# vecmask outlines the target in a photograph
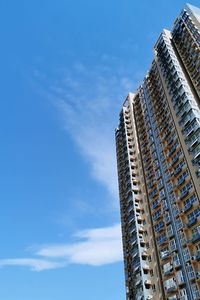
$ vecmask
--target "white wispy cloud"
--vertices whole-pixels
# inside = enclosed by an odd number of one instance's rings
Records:
[[[104,228],[94,229],[82,231],[76,234],[76,237],[82,240],[71,244],[57,245],[50,245],[45,247],[41,247],[36,253],[37,255],[42,256],[46,258],[57,258],[66,259],[67,263],[84,264],[96,266],[118,262],[122,260],[122,249],[121,236],[120,225],[117,224],[113,226]]]
[[[3,259],[0,260],[0,267],[11,266],[22,266],[29,267],[31,271],[39,271],[62,268],[70,264],[77,264],[95,266],[99,266],[119,262],[122,260],[122,251],[121,232],[119,223],[109,227],[105,227],[85,230],[77,232],[74,236],[75,242],[71,243],[61,244],[57,244],[42,246],[37,247],[37,250],[34,250],[33,253],[34,258],[25,258]]]
[[[111,206],[118,209],[118,192],[114,134],[114,130],[117,125],[118,119],[118,114],[123,100],[129,91],[133,91],[136,87],[138,82],[142,76],[140,70],[132,64],[128,62],[126,66],[121,63],[118,57],[112,57],[104,53],[92,67],[81,62],[74,62],[68,69],[64,69],[59,73],[57,69],[54,74],[46,74],[40,69],[35,68],[34,77],[31,81],[35,88],[52,102],[58,110],[63,122],[63,126],[67,133],[70,134],[77,146],[80,153],[89,163],[92,176],[106,188],[110,195],[110,202]],[[11,266],[24,266],[28,267],[33,271],[39,271],[64,267],[69,264],[79,264],[97,266],[114,263],[118,262],[122,260],[122,248],[120,224],[111,226],[80,231],[73,236],[75,240],[71,243],[59,244],[54,244],[39,246],[32,253],[31,258],[24,258],[4,259],[0,260],[0,267]],[[82,205],[81,203],[81,209],[86,209]]]
[[[90,164],[91,166],[91,172],[94,177],[100,182],[104,184],[114,198],[117,196],[117,183],[115,150],[114,139],[114,126],[109,134],[108,129],[106,126],[106,119],[104,123],[104,121],[97,120],[100,111],[96,113],[90,111],[91,115],[89,115],[89,111],[87,111],[88,116],[83,117],[83,112],[78,112],[75,107],[62,100],[57,98],[56,101],[56,105],[57,107],[63,115],[63,119],[65,123],[65,129],[72,134],[73,137],[79,147],[81,155],[83,155]],[[91,110],[97,109],[97,107],[90,107]],[[82,110],[87,109],[83,104]]]
[[[0,267],[11,266],[20,266],[29,267],[31,271],[38,271],[36,272],[47,270],[61,268],[65,266],[66,264],[66,262],[58,262],[45,260],[41,259],[33,258],[14,258],[12,259],[1,259],[0,262]]]
[[[118,191],[115,150],[114,131],[118,121],[118,114],[123,100],[129,91],[133,91],[136,87],[141,74],[138,69],[134,64],[127,64],[125,67],[118,57],[110,56],[104,53],[100,58],[96,58],[97,62],[92,66],[79,62],[75,62],[66,69],[63,69],[58,79],[58,73],[56,73],[56,80],[47,78],[45,85],[43,83],[46,76],[37,71],[35,75],[44,87],[48,96],[58,109],[62,117],[65,130],[71,135],[78,147],[81,154],[89,163],[91,167],[91,173],[94,178],[105,186],[111,195],[110,199],[113,206],[118,208]]]

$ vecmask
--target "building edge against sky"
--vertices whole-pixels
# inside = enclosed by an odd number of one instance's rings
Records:
[[[161,33],[154,47],[154,58],[149,71],[135,94],[128,93],[120,113],[119,125],[116,131],[116,144],[120,203],[126,290],[126,300],[152,299],[185,300],[200,299],[200,146],[200,9],[187,4],[175,21],[171,31],[165,30]]]

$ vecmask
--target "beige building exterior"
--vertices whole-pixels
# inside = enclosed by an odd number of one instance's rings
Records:
[[[154,47],[154,58],[149,71],[135,94],[128,94],[120,113],[119,125],[116,131],[116,142],[120,203],[123,245],[125,273],[126,295],[126,300],[145,300],[149,299],[188,300],[200,299],[200,139],[200,9],[187,4],[175,22],[171,32],[164,29]]]

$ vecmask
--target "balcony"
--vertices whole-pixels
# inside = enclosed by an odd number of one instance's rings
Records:
[[[187,203],[184,207],[184,212],[188,212],[193,206],[193,203]]]
[[[200,272],[198,272],[200,271],[196,272],[196,279],[200,279]]]
[[[173,271],[173,267],[171,265],[171,268],[163,272],[165,276],[166,276],[170,275]]]
[[[175,154],[175,152],[177,148],[176,144],[174,147],[173,145],[169,151],[169,156],[171,156],[174,152]]]
[[[177,281],[178,281],[178,285],[180,286],[185,284],[185,281],[183,277],[181,277],[183,276],[179,277]]]
[[[144,283],[147,290],[148,289],[149,289],[151,285],[151,280],[147,279],[147,281],[146,279]]]
[[[162,253],[161,251],[160,256],[161,260],[164,260],[169,257],[170,253],[169,251],[166,251]]]
[[[160,226],[159,228],[155,229],[155,232],[156,236],[157,236],[163,232],[164,229],[165,231],[165,229],[164,225]]]
[[[174,296],[168,297],[168,300],[177,300],[177,299],[176,295],[172,295]],[[185,299],[184,298],[184,300],[185,300]]]
[[[146,248],[142,253],[141,255],[143,260],[147,260],[146,259],[148,255]]]
[[[162,216],[161,211],[160,214],[154,215],[152,218],[154,222],[159,220]]]
[[[159,241],[157,241],[158,246],[163,246],[163,243],[164,245],[167,241],[168,243],[168,240],[166,236],[165,238],[164,238]]]
[[[176,269],[180,267],[181,265],[181,263],[179,259],[177,259],[173,261],[174,266]]]
[[[160,201],[154,201],[152,205],[153,210],[154,209],[160,206],[161,206],[161,205]]]
[[[190,146],[188,150],[190,151],[188,152],[193,152],[195,149],[199,144],[199,138],[200,136],[194,135],[194,137],[193,137],[187,141],[187,144],[191,145]]]
[[[146,264],[143,266],[143,269],[147,272],[151,271],[150,270],[150,266]]]
[[[182,177],[182,178],[178,180],[177,185],[177,187],[181,186],[185,181],[185,178]]]
[[[166,287],[167,294],[168,293],[172,292],[176,290],[177,290],[177,288],[176,284],[173,285],[169,287]]]
[[[193,294],[194,300],[199,300],[200,298],[200,291],[199,290],[195,290],[194,292],[193,290]]]
[[[199,241],[200,239],[200,234],[198,231],[197,233],[193,234],[192,238],[192,242],[195,243]]]
[[[173,130],[174,129],[170,127],[166,132],[162,139],[163,140],[165,140],[170,134]]]
[[[139,233],[143,233],[144,231],[144,226],[141,225],[139,228]]]
[[[194,279],[197,278],[197,274],[196,275],[193,269],[188,272],[188,277],[189,277],[189,279],[193,281]],[[197,272],[198,273],[198,272]]]
[[[179,200],[181,200],[186,197],[189,193],[188,189],[187,191],[186,191],[180,195]]]
[[[143,300],[145,298],[143,296],[139,295],[137,295],[137,299],[139,300]],[[130,298],[129,297],[129,299],[130,299]]]
[[[136,281],[135,285],[138,286],[141,284],[142,284],[142,279],[140,278]]]
[[[176,176],[182,171],[182,167],[179,167],[175,170],[174,175],[175,176]]]
[[[178,161],[180,157],[181,156],[175,156],[172,160],[172,166],[176,164]]]
[[[194,124],[194,125],[190,127],[186,130],[184,130],[184,133],[186,137],[188,137],[199,128],[199,124],[197,123]]]
[[[194,160],[199,156],[200,152],[200,146],[197,146],[192,152],[192,153],[194,156]]]
[[[168,237],[170,238],[175,235],[174,234],[173,230],[169,230],[171,231],[168,231]]]
[[[141,224],[143,222],[143,218],[140,216],[135,217],[137,218],[138,224]]]
[[[196,260],[199,261],[200,261],[200,252],[199,250],[196,256]]]
[[[200,154],[199,152],[198,156],[196,156],[192,161],[193,166],[194,165],[198,165],[199,164]]]
[[[166,224],[169,224],[167,223],[171,222],[171,218],[170,215],[165,215],[164,219],[165,219]]]
[[[197,223],[198,219],[197,217],[190,219],[188,223],[187,222],[187,227],[191,227],[195,224]]]

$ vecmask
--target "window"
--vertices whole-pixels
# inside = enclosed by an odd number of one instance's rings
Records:
[[[173,186],[171,182],[167,183],[167,188],[168,192],[171,192],[173,188]]]
[[[176,276],[178,283],[180,284],[184,282],[184,278],[183,275],[182,270],[178,270],[180,271],[177,271]]]
[[[162,259],[163,259],[169,255],[169,251],[168,247],[165,248],[160,251],[161,260]]]
[[[180,299],[186,299],[187,300],[187,292],[185,288],[181,289],[179,293]]]
[[[191,279],[195,278],[195,273],[193,269],[192,265],[187,265],[186,267],[189,279]]]
[[[160,209],[158,210],[157,210],[155,214],[152,216],[153,220],[154,220],[158,219],[161,214],[161,209]]]
[[[154,209],[158,206],[159,202],[159,200],[157,199],[153,202],[152,203],[152,208]]]
[[[172,271],[172,266],[170,262],[167,263],[163,265],[163,269],[164,273],[169,272],[171,269]]]
[[[178,170],[182,170],[181,169],[186,163],[184,159],[175,167],[175,172],[177,172]]]
[[[175,254],[173,257],[173,263],[175,267],[180,265],[180,259],[178,254]]]
[[[159,163],[157,159],[156,159],[153,164],[154,164],[154,168],[156,169],[159,165]]]
[[[199,234],[200,234],[200,225],[196,226],[196,227],[192,229],[192,235]]]
[[[162,189],[159,191],[159,195],[161,198],[165,197],[165,194],[164,189]]]
[[[169,195],[169,199],[172,205],[176,200],[175,196],[173,192],[172,191]]]
[[[190,181],[180,190],[182,195],[183,195],[190,190],[192,186],[193,186],[191,181]]]
[[[165,158],[163,151],[160,153],[160,159],[162,160],[166,159]]]
[[[169,171],[167,169],[165,172],[165,176],[166,182],[171,176],[171,175]]]
[[[183,228],[183,224],[181,219],[179,218],[177,218],[175,222],[176,224],[177,230],[179,230]]]
[[[166,234],[164,233],[163,233],[156,239],[158,243],[158,244],[162,244],[163,242],[167,240]]]
[[[171,251],[177,250],[176,249],[176,243],[175,239],[172,239],[172,241],[171,239],[169,243]]]
[[[158,189],[159,189],[163,186],[163,182],[161,178],[160,178],[158,182]]]
[[[192,288],[192,292],[195,300],[196,299],[200,297],[200,292],[199,292],[197,284],[192,284],[191,286]]]
[[[176,204],[173,204],[172,209],[173,207],[173,215],[176,216],[179,214],[179,210]]]
[[[180,175],[177,180],[178,180],[178,184],[179,184],[183,183],[185,179],[189,174],[188,168],[187,170]]]
[[[166,212],[164,216],[165,222],[168,223],[171,219],[169,212]]]
[[[159,222],[159,223],[154,226],[155,231],[158,232],[164,227],[165,223],[162,221]]]
[[[188,216],[188,221],[190,222],[197,218],[200,214],[200,209],[198,208],[196,209],[189,214],[188,214],[187,218]]]
[[[162,207],[163,213],[167,208],[168,210],[168,205],[166,200],[162,200]]]
[[[158,179],[161,175],[161,172],[159,168],[156,172],[156,176]]]
[[[157,159],[157,155],[156,151],[155,151],[152,156],[153,161],[155,159]]]
[[[186,263],[190,258],[190,254],[188,248],[184,248],[183,251],[183,256]]]
[[[168,237],[171,237],[173,234],[173,228],[171,224],[167,226],[167,229]]]
[[[182,245],[184,245],[186,242],[185,236],[183,231],[179,231],[178,234],[181,244]]]
[[[174,278],[171,278],[169,279],[164,282],[164,287],[165,285],[166,290],[171,290],[172,288],[172,290],[176,288],[176,284]]]
[[[197,199],[196,195],[194,193],[192,196],[185,201],[184,202],[185,209],[187,209],[188,206],[189,208],[190,204],[193,204]]]

